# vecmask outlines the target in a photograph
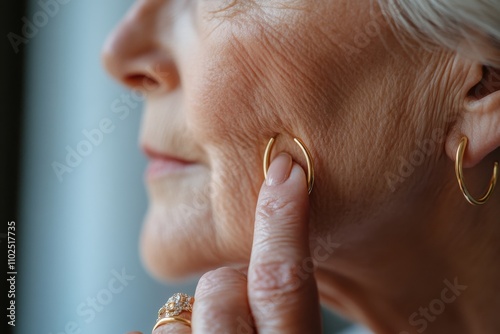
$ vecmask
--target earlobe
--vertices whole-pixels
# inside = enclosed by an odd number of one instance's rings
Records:
[[[488,155],[500,147],[500,69],[495,69],[481,66],[482,79],[473,86],[469,88],[467,96],[464,96],[463,110],[448,135],[446,142],[446,151],[448,156],[455,162],[457,149],[461,140],[464,136],[468,138],[469,143],[464,156],[464,167],[472,167],[476,165]],[[478,75],[475,72],[473,76]]]

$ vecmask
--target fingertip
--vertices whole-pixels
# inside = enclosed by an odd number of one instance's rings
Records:
[[[280,153],[272,162],[267,175],[265,184],[268,186],[277,186],[285,182],[289,178],[293,162],[292,158],[289,154],[285,153]]]
[[[286,194],[295,193],[300,193],[308,195],[308,187],[306,174],[303,168],[299,164],[292,160],[288,154],[282,153],[274,160],[269,169],[269,172],[265,181],[263,189],[268,192],[274,192]]]
[[[293,162],[288,178],[282,184],[269,186],[264,184],[260,193],[255,215],[253,255],[258,254],[262,246],[268,248],[274,245],[278,248],[284,249],[289,248],[300,248],[299,254],[308,252],[308,226],[309,200],[306,177],[303,168],[298,164]],[[282,244],[285,240],[289,244],[285,246]]]
[[[305,170],[297,163],[293,162],[288,178],[282,183],[271,186],[264,185],[260,194],[257,208],[252,250],[248,275],[248,291],[249,301],[257,326],[264,332],[284,332],[284,329],[294,329],[293,332],[305,332],[295,328],[306,328],[319,333],[320,324],[318,295],[314,276],[309,272],[305,271],[305,263],[312,263],[309,240],[309,201],[307,180]],[[303,312],[309,312],[313,316],[302,318]]]
[[[294,162],[291,170],[290,175],[287,181],[297,188],[297,190],[303,190],[307,195],[308,188],[306,174],[303,168],[298,164]]]
[[[268,196],[275,197],[280,197],[282,202],[287,202],[294,206],[294,203],[298,205],[303,208],[307,208],[309,201],[309,197],[307,180],[305,172],[303,168],[297,163],[293,161],[289,174],[288,178],[280,185],[275,187],[268,187],[266,191]]]
[[[281,182],[264,182],[260,192],[257,206],[256,217],[277,218],[281,216],[286,217],[294,216],[299,217],[304,217],[307,215],[309,202],[308,195],[308,188],[305,171],[298,163],[290,160],[290,165],[287,169],[286,174],[286,178],[282,179],[285,172],[280,173]],[[281,157],[281,162],[274,165],[274,172],[280,164],[283,167],[287,165],[286,162],[285,155],[280,155],[277,160]],[[259,220],[257,225],[262,224],[268,224],[270,222]],[[291,210],[295,212],[287,212]],[[273,168],[273,164],[270,169]]]

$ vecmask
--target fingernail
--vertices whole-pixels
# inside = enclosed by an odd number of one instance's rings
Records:
[[[272,162],[268,171],[266,181],[266,186],[273,186],[281,184],[286,181],[289,177],[291,171],[292,165],[292,159],[290,155],[286,153],[280,153]]]

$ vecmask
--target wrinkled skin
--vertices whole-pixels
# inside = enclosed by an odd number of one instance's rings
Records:
[[[469,261],[490,268],[490,259],[499,254],[497,226],[500,207],[497,203],[479,211],[466,204],[456,184],[453,168],[456,148],[463,134],[471,140],[465,158],[465,167],[477,167],[467,176],[473,192],[479,194],[488,180],[493,159],[500,160],[500,93],[490,82],[497,72],[486,73],[482,64],[439,48],[425,49],[393,28],[373,3],[343,0],[329,1],[286,0],[280,1],[182,1],[137,0],[104,47],[103,56],[106,67],[122,83],[145,94],[146,100],[140,143],[145,147],[192,162],[186,169],[146,180],[151,200],[141,239],[142,259],[153,274],[164,279],[173,279],[225,266],[247,266],[251,255],[257,197],[263,180],[262,155],[268,139],[279,134],[273,156],[285,150],[305,169],[305,159],[292,137],[299,136],[310,149],[315,164],[316,184],[310,197],[309,244],[318,269],[316,275],[322,300],[346,315],[384,333],[418,328],[408,323],[408,316],[438,295],[444,280],[458,276],[470,286],[487,284],[467,270]],[[437,333],[441,327],[450,332],[449,322],[461,313],[449,311],[432,324]],[[475,221],[483,221],[488,238],[472,226]],[[458,321],[452,331],[457,334],[465,326]],[[498,268],[481,277],[498,277]],[[474,246],[479,239],[485,245],[482,250]],[[499,203],[498,192],[491,201]]]

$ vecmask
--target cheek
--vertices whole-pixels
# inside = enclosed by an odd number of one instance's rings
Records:
[[[213,219],[219,243],[218,248],[236,255],[239,259],[248,259],[252,242],[254,214],[259,190],[264,178],[262,168],[262,155],[268,140],[282,129],[287,123],[283,121],[283,117],[276,112],[276,108],[266,107],[271,98],[265,91],[262,80],[251,73],[259,68],[240,55],[229,40],[222,45],[211,43],[199,52],[200,58],[191,69],[185,83],[188,121],[197,140],[202,145],[208,156],[211,179],[211,198]]]
[[[404,102],[406,82],[397,82],[389,86],[384,80],[389,72],[409,65],[404,61],[390,60],[383,42],[375,41],[363,50],[363,54],[349,59],[339,46],[324,38],[320,39],[307,29],[286,32],[275,29],[266,29],[245,25],[243,34],[231,29],[221,29],[224,33],[214,32],[203,40],[187,76],[185,87],[189,121],[198,140],[208,153],[213,187],[212,202],[215,224],[227,249],[241,249],[241,240],[251,242],[254,212],[258,191],[263,180],[261,163],[263,151],[269,138],[278,134],[301,137],[312,152],[316,165],[317,181],[312,199],[315,221],[331,222],[332,203],[339,203],[342,212],[368,211],[367,206],[375,207],[393,194],[383,175],[399,166],[398,157],[411,149],[398,142],[419,130]],[[350,31],[330,33],[339,41],[350,41]],[[299,162],[303,160],[301,152],[293,153],[296,148],[293,142],[284,146]],[[244,247],[247,252],[249,244]]]
[[[233,163],[234,159],[239,159],[227,149],[225,150],[219,150],[212,153],[213,160],[211,178],[211,198],[214,227],[219,238],[219,243],[218,248],[225,254],[231,254],[233,261],[245,260],[249,259],[251,249],[253,232],[255,207],[261,182],[263,181],[260,170],[248,161],[248,163],[244,161]]]
[[[325,81],[334,75],[325,75],[325,70],[317,65],[325,62],[317,61],[299,47],[295,48],[294,54],[286,54],[285,50],[278,50],[270,45],[273,38],[247,26],[246,35],[229,34],[233,37],[211,35],[211,39],[206,40],[198,50],[185,81],[185,100],[188,104],[187,117],[192,130],[208,154],[211,174],[213,214],[217,232],[221,234],[222,247],[231,250],[242,249],[241,244],[245,242],[245,257],[249,254],[252,239],[254,214],[258,193],[264,178],[262,168],[262,157],[268,140],[278,134],[285,134],[289,137],[298,136],[308,143],[314,142],[314,137],[326,135],[330,127],[326,107],[331,107],[331,92],[325,93],[324,87],[329,86]],[[283,149],[291,153],[299,162],[304,163],[301,151],[291,139],[277,143],[275,151]],[[254,31],[255,35],[249,35],[247,31]],[[305,54],[311,62],[305,61]]]

